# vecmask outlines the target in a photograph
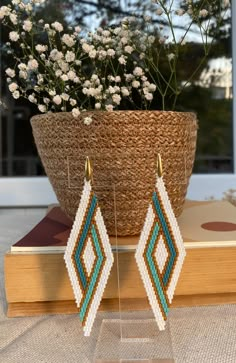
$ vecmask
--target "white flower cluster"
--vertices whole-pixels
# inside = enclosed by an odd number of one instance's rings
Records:
[[[79,117],[82,111],[94,109],[110,111],[129,107],[142,109],[148,108],[153,101],[156,91],[164,97],[168,88],[173,89],[171,84],[175,70],[177,59],[177,47],[185,44],[186,31],[184,37],[171,39],[165,33],[161,34],[162,27],[159,26],[160,33],[158,37],[138,28],[135,17],[129,19],[125,18],[119,26],[115,26],[104,29],[100,27],[83,37],[79,25],[67,31],[61,22],[55,21],[49,25],[42,20],[35,22],[33,18],[34,7],[42,5],[46,0],[12,0],[10,5],[0,7],[0,18],[4,25],[8,25],[12,28],[9,34],[9,54],[14,54],[15,47],[22,49],[22,56],[15,57],[16,61],[14,69],[7,68],[6,72],[10,90],[14,98],[25,97],[31,102],[37,105],[40,112],[57,111],[72,111],[74,117]],[[156,14],[166,21],[171,11],[178,16],[189,16],[193,24],[195,19],[207,18],[210,13],[210,8],[195,8],[193,0],[185,0],[185,9],[167,9],[160,0],[153,0],[157,7]],[[161,73],[158,62],[158,57],[154,55],[154,50],[158,51],[158,46],[165,55],[165,59],[170,70],[170,78],[166,78]],[[35,41],[32,49],[32,44],[26,45],[26,34],[30,34]],[[34,38],[35,34],[46,34],[40,38],[49,41],[39,42]],[[90,117],[86,117],[84,121],[88,126],[92,121]],[[150,17],[144,17],[148,27],[151,20]],[[229,1],[224,0],[224,7],[229,6]],[[164,90],[159,86],[164,83]],[[207,0],[204,5],[211,2]]]

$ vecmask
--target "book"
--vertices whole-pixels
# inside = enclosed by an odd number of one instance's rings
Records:
[[[173,306],[186,306],[231,303],[236,303],[236,282],[233,277],[236,273],[236,208],[225,201],[207,201],[203,202],[187,201],[182,214],[178,219],[187,250],[187,254],[176,290]],[[58,206],[54,206],[36,227],[30,231],[26,236],[12,246],[12,250],[5,255],[4,265],[6,296],[8,304],[8,316],[23,316],[53,313],[72,313],[77,311],[71,286],[64,263],[63,254],[71,228],[72,221],[65,216]],[[149,307],[144,288],[134,258],[134,252],[139,236],[118,238],[118,243],[121,249],[117,251],[116,257],[102,301],[101,310],[117,310],[121,301],[123,309],[144,309]],[[118,287],[118,275],[119,277],[119,290]],[[122,251],[122,247],[128,248]],[[115,239],[111,240],[115,243]]]
[[[179,226],[186,246],[186,248],[193,248],[213,246],[227,246],[234,245],[236,241],[236,209],[233,205],[226,201],[207,201],[203,202],[187,201],[181,215],[178,219]],[[17,242],[11,246],[11,252],[38,252],[53,251],[64,252],[72,225],[72,220],[66,216],[59,206],[54,206],[49,211],[45,217],[27,234]],[[120,237],[117,239],[111,236],[110,238],[113,249],[134,251],[138,242],[139,236]]]

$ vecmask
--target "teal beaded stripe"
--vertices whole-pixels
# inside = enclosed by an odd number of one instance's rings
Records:
[[[159,227],[157,222],[156,221],[153,231],[146,253],[146,256],[147,260],[151,273],[152,277],[154,281],[157,292],[160,300],[159,301],[161,304],[165,315],[167,315],[169,310],[168,305],[167,299],[166,298],[165,291],[163,291],[162,284],[159,277],[159,273],[156,269],[156,267],[152,255],[153,257],[153,251],[156,246],[156,242],[159,234]]]
[[[77,275],[79,278],[82,285],[83,289],[86,289],[88,281],[87,280],[86,272],[82,263],[81,257],[81,253],[85,244],[87,240],[87,238],[93,217],[96,210],[97,204],[97,197],[93,194],[91,201],[90,205],[89,205],[87,214],[85,217],[85,221],[82,232],[81,233],[78,237],[74,251],[73,256],[78,273]]]
[[[159,218],[161,225],[167,244],[168,249],[170,254],[170,256],[168,260],[166,269],[162,280],[165,287],[166,286],[167,286],[169,282],[173,269],[174,263],[178,255],[178,251],[176,250],[175,245],[170,234],[170,232],[166,222],[166,218],[163,213],[162,208],[159,201],[158,196],[156,192],[153,193],[153,199],[152,197],[154,207],[157,215]]]
[[[93,239],[94,244],[98,258],[90,280],[89,281],[87,290],[80,310],[79,316],[81,321],[83,321],[86,315],[88,307],[95,294],[97,285],[101,274],[104,257],[103,254],[99,239],[94,225],[92,225],[91,230],[91,232]]]

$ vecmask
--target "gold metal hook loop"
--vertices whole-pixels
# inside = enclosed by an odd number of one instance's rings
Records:
[[[91,181],[92,179],[92,168],[90,159],[87,155],[85,165],[85,177],[87,181]]]
[[[162,162],[161,156],[158,152],[157,159],[157,171],[158,177],[162,177],[163,173]]]

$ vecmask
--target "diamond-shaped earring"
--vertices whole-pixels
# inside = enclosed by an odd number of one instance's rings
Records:
[[[108,236],[97,198],[92,189],[91,183],[92,175],[92,167],[89,159],[87,156],[85,167],[85,175],[84,186],[81,198],[74,222],[67,245],[64,257],[75,298],[79,311],[79,316],[82,323],[85,336],[89,336],[91,332],[92,328],[113,263],[114,260]]]
[[[162,177],[162,165],[160,156],[158,153],[157,176],[156,187],[152,195],[152,200],[149,205],[145,221],[135,255],[136,260],[145,289],[158,326],[160,330],[164,330],[170,305],[172,301],[175,289],[181,270],[186,253],[181,235]]]

